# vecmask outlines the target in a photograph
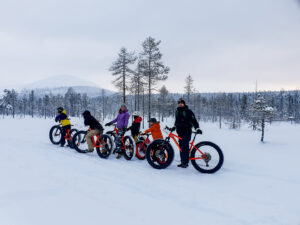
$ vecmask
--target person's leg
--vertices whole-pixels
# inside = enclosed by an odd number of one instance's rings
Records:
[[[93,140],[94,136],[99,135],[100,133],[100,131],[98,130],[90,130],[86,136],[86,140],[88,145],[88,150],[91,151],[94,149],[94,145]]]
[[[181,158],[181,164],[184,165],[188,165],[189,161],[189,143],[191,139],[191,134],[189,133],[187,133],[181,136],[182,140],[179,141],[179,143],[181,150],[180,154]]]
[[[117,136],[116,143],[116,153],[121,153],[122,151],[121,147],[122,149],[122,140],[121,142],[122,136],[123,136],[125,132],[123,130],[119,130],[119,132]]]
[[[136,144],[137,141],[137,135],[133,135],[133,138]]]
[[[62,126],[62,130],[60,144],[62,146],[66,145],[65,144],[65,137],[67,133],[68,127],[69,126],[64,126],[63,128]]]

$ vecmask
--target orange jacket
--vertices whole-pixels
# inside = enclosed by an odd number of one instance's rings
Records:
[[[158,139],[163,139],[163,137],[162,133],[160,129],[160,126],[159,121],[158,123],[154,123],[150,128],[145,131],[145,133],[149,133],[151,132],[153,139],[153,140]]]

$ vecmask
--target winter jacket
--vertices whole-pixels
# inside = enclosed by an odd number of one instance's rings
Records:
[[[140,131],[140,127],[142,119],[142,117],[137,117],[132,123],[131,127],[130,128],[132,137],[133,136],[134,136],[138,135]]]
[[[84,117],[84,122],[85,126],[89,126],[91,128],[89,129],[96,130],[100,130],[100,131],[104,130],[102,126],[90,113],[87,113],[83,115]]]
[[[153,139],[153,140],[158,139],[163,139],[163,137],[160,127],[160,123],[158,122],[156,123],[154,123],[150,128],[145,131],[145,133],[149,133],[151,132]]]
[[[65,125],[66,126],[71,125],[71,124],[67,116],[66,110],[64,110],[56,116],[55,120],[56,122],[60,122],[64,128]]]
[[[122,129],[127,128],[130,115],[129,114],[127,109],[124,111],[119,112],[118,116],[113,120],[109,123],[112,124],[114,123],[117,122],[117,127],[118,129]]]
[[[199,125],[196,119],[194,113],[187,107],[189,106],[185,106],[183,107],[178,107],[175,114],[176,119],[175,120],[175,124],[176,130],[179,136],[180,136],[186,133],[191,133],[192,131],[192,127],[196,128],[195,129],[199,128]]]

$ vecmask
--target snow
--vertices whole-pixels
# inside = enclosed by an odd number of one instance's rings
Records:
[[[0,225],[39,225],[116,224],[151,225],[155,224],[216,225],[243,225],[247,224],[264,225],[300,224],[300,177],[299,168],[300,126],[287,123],[274,123],[266,129],[266,143],[259,143],[260,133],[244,128],[240,130],[218,129],[217,124],[200,123],[204,133],[198,140],[209,140],[217,143],[223,150],[225,157],[224,167],[217,174],[208,175],[199,173],[191,166],[187,169],[176,168],[179,158],[177,153],[172,166],[164,170],[156,170],[149,166],[146,161],[132,160],[134,161],[118,160],[111,156],[109,159],[100,159],[95,152],[90,154],[80,154],[68,148],[61,148],[51,144],[48,137],[49,128],[54,124],[53,120],[37,119],[14,119],[6,118],[0,120],[1,129],[0,170],[1,183],[0,188]],[[82,120],[72,118],[73,123],[81,127]]]
[[[273,112],[274,110],[274,108],[269,106],[265,108],[265,111],[269,112]]]

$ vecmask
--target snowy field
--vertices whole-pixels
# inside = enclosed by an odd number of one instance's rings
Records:
[[[187,169],[176,168],[179,158],[177,153],[174,163],[166,170],[156,170],[149,166],[146,161],[133,160],[135,161],[117,160],[114,155],[107,159],[100,159],[95,152],[90,154],[80,154],[68,148],[61,148],[50,143],[48,136],[49,129],[54,124],[53,120],[26,118],[28,119],[0,119],[1,132],[0,137],[0,225],[62,225],[93,224],[152,225],[156,224],[185,225],[266,225],[300,225],[300,126],[285,123],[268,125],[266,133],[266,144],[259,143],[260,134],[245,128],[240,130],[218,129],[216,124],[200,124],[205,134],[197,139],[215,141],[223,150],[225,157],[223,168],[215,174],[209,175],[199,173],[191,166]],[[76,124],[83,124],[79,119]]]

